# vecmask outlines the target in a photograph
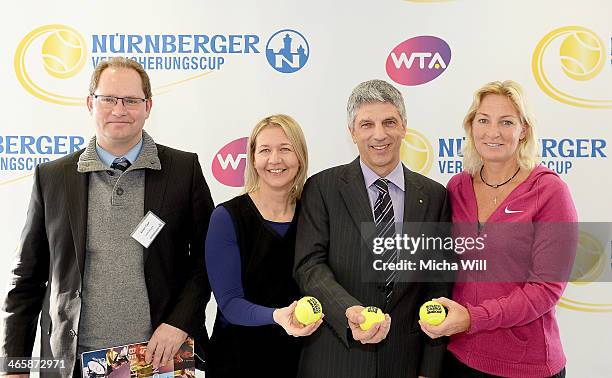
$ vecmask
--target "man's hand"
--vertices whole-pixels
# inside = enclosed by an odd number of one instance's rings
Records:
[[[148,363],[152,363],[154,369],[157,369],[160,365],[162,366],[167,362],[171,361],[180,347],[186,339],[188,335],[187,333],[180,329],[165,323],[161,323],[157,328],[153,334],[148,344],[145,356],[145,361]]]
[[[434,326],[419,320],[419,324],[423,332],[433,339],[445,336],[450,336],[454,334],[466,331],[470,328],[471,322],[470,314],[466,308],[460,304],[444,297],[432,299],[447,308],[448,312],[447,316],[443,322],[436,326]]]
[[[29,378],[30,375],[26,373],[27,374],[13,374],[1,375],[1,376],[9,378]]]
[[[365,317],[360,312],[365,308],[362,306],[354,306],[347,308],[345,314],[354,339],[361,342],[363,344],[375,344],[385,339],[390,329],[391,319],[389,315],[385,313],[385,320],[379,323],[374,323],[369,330],[365,331],[362,330],[359,325],[365,321]]]

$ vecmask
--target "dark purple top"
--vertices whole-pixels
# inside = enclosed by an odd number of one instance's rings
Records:
[[[221,319],[225,324],[229,323],[246,326],[255,326],[275,324],[272,314],[275,308],[260,306],[245,299],[241,276],[241,264],[240,251],[233,222],[229,212],[222,206],[218,206],[212,213],[206,240],[206,266],[211,287],[221,313]],[[266,220],[267,224],[280,236],[284,236],[292,222],[275,222]]]

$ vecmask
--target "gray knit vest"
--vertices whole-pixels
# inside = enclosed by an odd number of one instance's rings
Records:
[[[104,166],[97,154],[95,136],[79,159],[78,172],[89,172],[88,210],[86,248],[82,288],[82,301],[78,335],[78,353],[115,346],[144,341],[150,339],[152,332],[149,302],[144,273],[143,247],[130,236],[133,231],[144,215],[145,177],[145,169],[161,169],[155,144],[151,137],[143,131],[143,145],[139,156],[125,172]]]

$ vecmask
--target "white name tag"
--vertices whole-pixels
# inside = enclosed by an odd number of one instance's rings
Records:
[[[158,234],[165,225],[163,221],[153,213],[150,210],[143,218],[137,226],[131,235],[133,238],[146,248],[148,248]]]

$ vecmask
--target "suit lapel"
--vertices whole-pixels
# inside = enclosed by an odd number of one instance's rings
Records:
[[[405,186],[404,199],[404,209],[403,222],[405,223],[402,230],[403,234],[416,237],[421,234],[421,223],[425,218],[426,210],[428,206],[429,198],[423,191],[423,185],[417,180],[418,176],[403,166],[404,174],[404,182]],[[415,283],[407,282],[405,279],[395,284],[391,300],[388,307],[389,311],[396,305],[403,296],[408,288],[412,287]]]
[[[341,182],[340,192],[351,218],[359,230],[364,241],[370,245],[371,241],[368,236],[369,232],[362,232],[363,223],[367,223],[373,226],[374,220],[367,193],[364,179],[359,162],[359,157],[347,166],[347,168],[340,177],[340,184]]]
[[[428,196],[423,191],[423,185],[415,179],[416,174],[404,167],[405,196],[404,197],[404,222],[421,222],[425,219],[425,215],[428,204]],[[405,232],[419,232],[420,226],[414,229],[402,230]]]
[[[146,214],[149,210],[159,217],[161,212],[169,176],[167,173],[172,166],[172,159],[171,155],[165,153],[165,149],[158,145],[158,155],[162,168],[161,170],[145,169],[145,189],[144,210],[144,214]],[[158,244],[154,241],[149,248],[144,248],[144,261],[146,262],[150,252],[150,249],[154,249]]]
[[[87,225],[88,197],[88,182],[89,174],[85,173],[78,173],[77,168],[78,154],[75,158],[64,165],[64,182],[67,195],[67,206],[71,231],[73,239],[77,263],[81,279],[83,275],[86,243]]]

